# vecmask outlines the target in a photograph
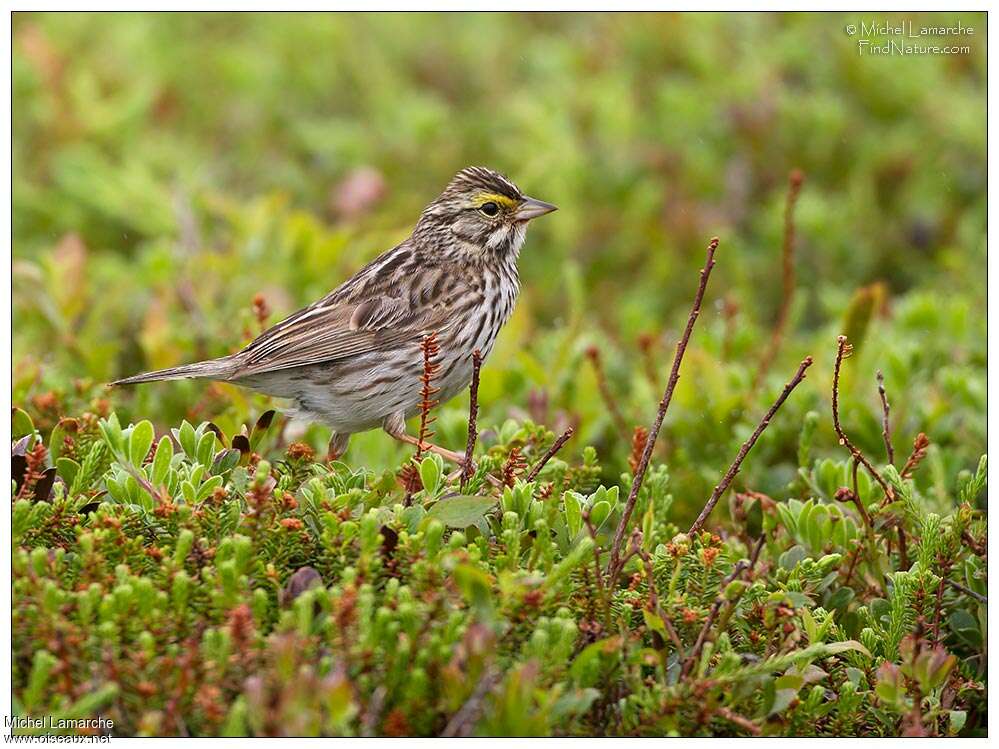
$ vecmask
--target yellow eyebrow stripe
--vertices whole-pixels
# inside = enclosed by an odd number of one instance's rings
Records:
[[[479,207],[488,202],[494,202],[509,208],[513,208],[517,205],[516,201],[504,195],[488,192],[477,193],[473,199],[473,206]]]

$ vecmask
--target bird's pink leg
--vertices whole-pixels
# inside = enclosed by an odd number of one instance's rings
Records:
[[[334,432],[329,442],[328,448],[327,461],[337,461],[346,451],[350,437],[350,433],[344,434]]]
[[[395,439],[404,443],[419,447],[421,450],[435,453],[448,460],[460,466],[464,464],[465,458],[464,454],[449,450],[433,444],[425,442],[421,443],[417,438],[407,433],[405,429],[405,423],[403,415],[398,412],[387,417],[384,421],[383,427],[386,432]]]

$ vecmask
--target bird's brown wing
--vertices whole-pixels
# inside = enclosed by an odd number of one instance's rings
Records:
[[[237,355],[241,365],[234,375],[234,379],[306,365],[342,359],[393,347],[407,341],[417,341],[434,330],[439,332],[447,325],[456,296],[452,293],[433,299],[422,298],[417,305],[412,305],[408,294],[398,297],[382,294],[360,299],[330,304],[321,302],[298,312],[265,332]]]

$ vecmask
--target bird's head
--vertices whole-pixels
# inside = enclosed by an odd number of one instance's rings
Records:
[[[483,256],[517,256],[523,243],[528,221],[556,210],[556,206],[524,195],[514,183],[496,171],[483,167],[468,167],[457,173],[438,198],[425,209],[414,233],[414,239],[424,237],[429,241],[445,241],[459,252]]]

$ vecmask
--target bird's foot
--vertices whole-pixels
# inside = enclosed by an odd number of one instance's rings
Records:
[[[328,445],[327,462],[331,462],[339,460],[346,451],[350,438],[350,434],[342,434],[334,432],[331,437]]]

